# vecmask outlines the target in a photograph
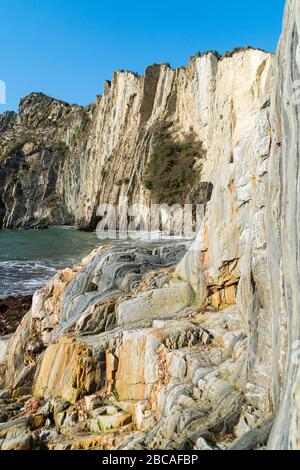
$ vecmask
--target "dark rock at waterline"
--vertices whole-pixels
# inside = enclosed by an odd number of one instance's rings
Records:
[[[32,296],[19,296],[17,297],[9,297],[5,299],[0,299],[0,336],[11,334],[15,332],[25,314],[30,310],[32,303]]]

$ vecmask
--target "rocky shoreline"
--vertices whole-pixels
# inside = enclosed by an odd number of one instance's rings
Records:
[[[231,287],[229,278],[224,289],[224,311],[218,311],[209,304],[203,309],[197,303],[195,293],[189,282],[184,279],[184,265],[176,263],[184,256],[185,246],[165,246],[151,250],[133,247],[100,247],[78,265],[58,273],[49,284],[34,295],[32,307],[7,345],[6,361],[2,368],[3,386],[0,395],[0,444],[2,450],[48,449],[52,450],[194,448],[228,449],[247,427],[238,419],[244,411],[258,429],[251,440],[252,447],[266,445],[266,438],[258,440],[260,427],[264,425],[262,412],[253,413],[250,407],[243,407],[243,393],[235,378],[239,365],[237,357],[245,341],[238,316],[229,294]]]
[[[20,324],[22,319],[30,309],[32,304],[32,296],[19,296],[15,297],[10,297],[3,299],[0,298],[0,336],[5,336],[14,333]]]
[[[185,246],[163,246],[153,250],[130,247],[101,247],[73,268],[60,271],[47,286],[35,293],[31,309],[7,344],[6,360],[1,367],[2,387],[0,394],[0,450],[102,450],[179,449],[214,450],[262,448],[266,445],[273,418],[247,403],[241,371],[245,357],[247,340],[233,299],[234,285],[230,275],[225,278],[223,288],[217,292],[223,302],[222,309],[217,309],[209,297],[201,307],[191,283],[191,272],[186,270],[186,256],[176,267],[176,263],[184,256]]]

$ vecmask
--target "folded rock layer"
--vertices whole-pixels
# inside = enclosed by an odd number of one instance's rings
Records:
[[[202,158],[197,163],[199,171],[199,185],[193,188],[192,193],[199,194],[201,182],[211,182],[217,166],[238,159],[240,144],[249,134],[249,128],[263,105],[267,106],[268,96],[268,74],[274,57],[262,51],[248,48],[221,59],[215,52],[191,58],[187,67],[174,70],[167,65],[154,65],[149,67],[143,76],[124,71],[116,72],[111,83],[107,81],[103,97],[97,98],[95,103],[87,107],[74,106],[34,92],[21,101],[18,114],[6,113],[0,117],[0,225],[4,228],[27,227],[42,227],[55,224],[74,224],[81,228],[94,228],[97,222],[97,210],[100,204],[116,204],[127,199],[129,204],[143,204],[147,206],[155,199],[150,190],[145,188],[144,181],[159,128],[167,129],[174,141],[183,140],[192,134],[201,149]]]
[[[116,202],[119,197],[130,194],[133,201],[151,201],[151,196],[142,185],[142,177],[152,144],[153,126],[160,120],[168,122],[178,139],[192,128],[206,150],[200,177],[212,183],[213,189],[200,231],[189,249],[177,242],[161,250],[128,245],[99,248],[78,265],[58,273],[49,284],[34,295],[32,307],[11,339],[2,339],[0,414],[0,444],[2,449],[195,449],[199,450],[238,449],[299,449],[299,390],[299,239],[297,226],[299,206],[299,142],[297,88],[299,78],[298,33],[300,22],[300,6],[298,0],[287,0],[282,38],[275,58],[261,51],[246,49],[220,59],[214,52],[192,59],[187,69],[172,70],[167,66],[152,66],[142,78],[127,72],[117,72],[112,84],[107,84],[104,97],[88,109],[70,108],[74,115],[88,114],[86,138],[79,139],[71,164],[69,147],[58,171],[55,186],[63,202],[60,218],[69,217],[79,225],[88,226],[93,222],[93,212],[99,200]],[[2,118],[3,135],[9,140],[26,117],[26,126],[35,125],[35,132],[44,139],[36,114],[31,115],[29,106],[21,107],[20,115]],[[5,200],[7,182],[3,175],[3,226],[41,222],[29,207],[25,214],[8,210]],[[124,161],[131,181],[112,192],[112,180],[120,175]],[[55,110],[53,120],[64,119],[65,104],[47,101]],[[11,161],[12,155],[27,159],[23,147],[5,158],[2,172]],[[49,208],[49,222],[55,220],[55,204]],[[99,177],[109,160],[112,171]],[[61,135],[73,135],[67,124]],[[34,96],[28,99],[35,103],[44,97]]]

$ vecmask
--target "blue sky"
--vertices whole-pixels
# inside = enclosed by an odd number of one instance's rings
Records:
[[[0,33],[1,55],[0,80],[6,81],[7,93],[7,105],[0,105],[0,112],[10,109],[17,109],[19,99],[33,91],[40,91],[72,103],[87,104],[94,101],[96,95],[102,93],[104,79],[110,79],[114,70],[125,69],[142,73],[148,64],[169,62],[174,67],[184,65],[195,52],[215,49],[221,52],[240,46],[251,45],[274,51],[281,31],[282,17],[285,0],[160,0],[145,1],[141,0],[104,0],[0,0]]]

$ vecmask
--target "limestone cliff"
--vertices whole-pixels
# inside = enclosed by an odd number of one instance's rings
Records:
[[[193,59],[187,71],[173,71],[166,66],[160,67],[155,84],[165,75],[164,91],[171,85],[176,87],[176,99],[172,105],[172,124],[174,133],[188,132],[191,125],[207,151],[201,177],[213,183],[213,191],[198,237],[183,258],[184,247],[177,245],[151,249],[131,246],[101,247],[77,266],[58,273],[49,285],[35,294],[32,308],[12,338],[2,342],[2,391],[0,435],[2,449],[20,448],[77,449],[299,449],[299,262],[298,209],[299,203],[299,104],[295,90],[299,80],[298,33],[300,22],[300,8],[298,0],[287,0],[282,38],[275,59],[260,51],[242,51],[220,61],[214,54]],[[157,98],[148,90],[146,94],[149,106],[139,106],[139,118],[149,126]],[[118,82],[118,76],[100,104],[101,108]],[[145,83],[147,75],[143,80],[130,75],[133,82]],[[134,197],[144,197],[142,185]],[[132,131],[136,137],[138,145],[143,141]],[[161,115],[167,120],[166,107]],[[112,138],[119,133],[115,128]]]
[[[260,107],[268,104],[266,86],[268,73],[273,59],[271,55],[259,50],[248,48],[220,58],[217,53],[210,53],[192,58],[187,68],[173,70],[167,65],[154,65],[148,68],[143,76],[123,71],[116,72],[111,83],[106,81],[104,96],[98,97],[96,103],[86,108],[66,104],[37,93],[31,95],[21,101],[18,114],[6,113],[0,119],[0,224],[3,228],[44,226],[51,224],[73,224],[83,228],[94,228],[96,223],[96,212],[99,202],[116,204],[124,197],[128,197],[129,203],[150,204],[151,192],[144,187],[143,180],[159,126],[164,125],[177,140],[192,132],[206,155],[203,172],[198,181],[209,181],[215,171],[216,158],[224,158],[226,164],[236,157],[235,150],[239,141],[248,133],[249,127]]]
[[[271,117],[272,127],[272,147],[271,152],[266,225],[267,226],[268,262],[271,293],[270,298],[273,322],[273,372],[274,376],[273,391],[275,403],[276,417],[275,425],[272,431],[270,442],[271,448],[286,449],[300,449],[299,405],[300,401],[300,363],[299,282],[299,192],[299,104],[300,65],[299,46],[300,18],[300,3],[296,0],[288,0],[286,4],[284,23],[284,30],[279,47],[275,67],[275,87],[273,97]]]

